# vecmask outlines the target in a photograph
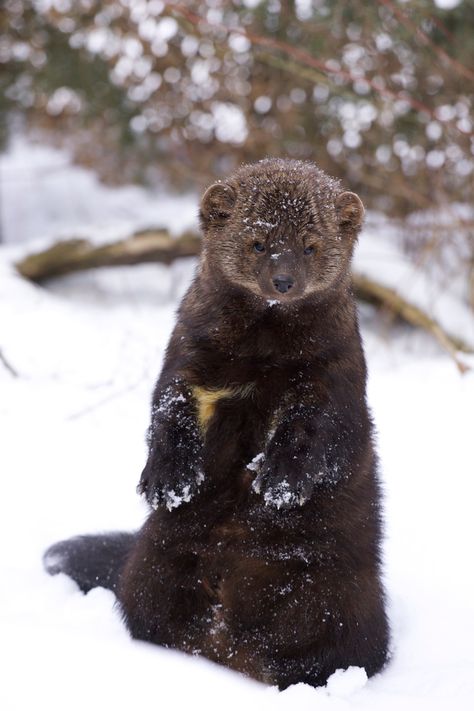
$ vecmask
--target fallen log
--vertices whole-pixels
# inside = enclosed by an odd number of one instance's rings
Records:
[[[360,274],[353,273],[353,281],[356,295],[358,299],[384,309],[413,326],[423,329],[432,335],[438,342],[452,357],[461,373],[467,372],[471,368],[458,358],[458,351],[468,354],[474,353],[474,348],[457,336],[446,332],[439,323],[420,308],[405,299],[395,290]]]
[[[86,239],[72,239],[59,242],[40,252],[29,255],[18,262],[15,266],[21,275],[35,282],[40,283],[49,279],[78,271],[103,267],[133,265],[150,262],[157,262],[168,264],[181,257],[196,256],[200,250],[200,238],[194,233],[188,232],[177,238],[172,238],[167,230],[163,229],[139,231],[129,238],[101,245],[95,245]]]
[[[168,264],[181,257],[198,256],[202,242],[196,233],[188,232],[174,239],[166,229],[155,229],[136,233],[129,238],[103,245],[96,245],[85,239],[73,239],[59,242],[40,252],[29,255],[21,260],[15,265],[19,273],[26,278],[38,283],[74,272],[94,268],[157,262]],[[423,310],[407,300],[395,290],[361,274],[354,273],[353,277],[356,296],[360,300],[384,309],[413,326],[428,331],[453,358],[461,372],[468,370],[468,366],[459,360],[458,352],[474,353],[474,348],[459,337],[448,333],[439,323]]]

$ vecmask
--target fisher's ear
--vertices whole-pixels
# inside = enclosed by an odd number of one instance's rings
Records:
[[[202,199],[199,213],[201,225],[204,231],[211,226],[223,226],[231,215],[235,204],[237,195],[235,189],[227,183],[222,183],[218,182],[210,186],[204,194]]]
[[[346,191],[337,196],[335,203],[337,218],[341,232],[355,237],[360,230],[363,222],[365,210],[361,200],[355,193]]]

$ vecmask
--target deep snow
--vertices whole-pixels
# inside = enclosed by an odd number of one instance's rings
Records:
[[[3,654],[0,669],[0,707],[3,711],[38,709],[160,708],[224,708],[324,710],[454,709],[461,711],[474,708],[474,574],[472,570],[473,517],[472,512],[474,371],[461,377],[452,362],[428,338],[403,329],[380,329],[371,309],[362,308],[362,321],[370,372],[369,396],[378,431],[378,444],[385,495],[385,568],[393,642],[393,657],[385,672],[366,682],[363,670],[352,669],[334,676],[323,690],[300,685],[279,693],[207,662],[130,640],[114,607],[112,594],[98,588],[84,597],[66,577],[49,578],[42,570],[41,555],[50,542],[78,533],[138,527],[147,511],[134,491],[145,459],[144,435],[148,422],[151,391],[173,323],[175,308],[192,275],[192,261],[181,261],[169,268],[151,265],[86,273],[54,281],[45,289],[28,284],[16,276],[10,262],[16,249],[0,248],[0,350],[19,374],[16,378],[0,363],[0,411],[2,494],[0,501],[1,543],[0,636]],[[463,308],[444,302],[445,317],[466,324]],[[190,200],[180,212],[182,220],[190,219]],[[367,248],[363,235],[358,260]]]

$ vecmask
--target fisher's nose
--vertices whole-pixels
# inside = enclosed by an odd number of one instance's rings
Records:
[[[294,278],[289,275],[278,275],[272,278],[273,283],[274,287],[278,292],[282,293],[286,293],[293,287],[295,282]]]

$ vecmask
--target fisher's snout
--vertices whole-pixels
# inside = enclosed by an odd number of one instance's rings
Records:
[[[293,287],[295,283],[295,279],[290,275],[284,274],[280,274],[272,278],[272,282],[276,291],[283,294],[288,292]]]

